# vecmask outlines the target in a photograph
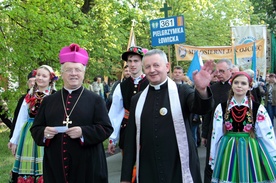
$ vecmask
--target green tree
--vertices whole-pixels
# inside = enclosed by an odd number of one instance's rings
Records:
[[[274,33],[275,35],[276,31],[276,22],[275,18],[276,14],[276,1],[272,0],[261,0],[263,1],[255,0],[251,0],[253,7],[254,12],[251,16],[251,24],[266,24],[268,25],[268,29]]]
[[[87,69],[86,79],[91,80],[97,75],[108,76],[115,79],[115,73],[121,70],[123,63],[121,60],[121,53],[127,49],[127,44],[132,23],[132,19],[136,21],[134,29],[137,45],[151,49],[150,27],[149,24],[150,20],[164,18],[164,13],[159,11],[165,1],[155,0],[86,0],[82,1],[72,0],[4,0],[0,2],[0,65],[0,75],[20,84],[17,91],[9,90],[6,95],[11,100],[17,101],[18,96],[26,91],[26,75],[33,69],[42,64],[47,64],[51,66],[56,70],[60,70],[60,65],[58,59],[58,53],[61,48],[74,42],[79,44],[88,50],[90,57],[89,63]],[[233,25],[248,23],[252,13],[251,3],[247,0],[232,1],[226,0],[203,0],[199,1],[189,0],[182,1],[176,0],[167,0],[167,5],[173,8],[169,12],[169,16],[185,15],[186,44],[198,46],[225,45],[230,45],[231,39],[230,31],[231,21]],[[171,45],[170,58],[174,66],[176,64],[174,53],[173,45]],[[168,46],[157,47],[168,53]],[[62,81],[57,81],[58,88],[62,85]]]

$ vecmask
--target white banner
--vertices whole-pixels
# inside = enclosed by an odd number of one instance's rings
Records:
[[[244,44],[257,41],[257,40],[264,39],[263,56],[259,58],[257,58],[257,69],[260,73],[259,74],[263,76],[264,79],[265,77],[267,66],[266,58],[267,56],[267,46],[266,48],[267,42],[267,27],[264,25],[251,25],[247,26],[235,26],[231,27],[232,35],[233,40],[234,38],[234,45],[236,46],[242,44]],[[239,58],[237,58],[237,65],[243,68],[244,69],[250,69],[252,64],[252,55],[251,57]]]
[[[203,60],[224,59],[224,58],[231,59],[232,61],[233,57],[232,46],[208,46],[200,47],[187,45],[179,44],[175,44],[176,56],[177,61],[190,61],[193,59],[195,51],[198,51]],[[251,58],[253,54],[253,42],[250,42],[250,43],[238,45],[239,46],[235,46],[236,56],[236,58],[242,58],[249,57]],[[264,39],[262,39],[256,41],[257,54],[257,58],[263,57],[264,47]]]

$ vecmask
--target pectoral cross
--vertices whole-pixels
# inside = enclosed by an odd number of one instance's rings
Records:
[[[63,123],[64,125],[65,123],[68,128],[68,124],[72,124],[72,121],[69,121],[69,116],[67,116],[66,119],[66,121],[63,121]]]

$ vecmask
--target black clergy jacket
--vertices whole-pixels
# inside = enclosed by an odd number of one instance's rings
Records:
[[[162,85],[160,90],[156,90],[152,87],[149,88],[142,111],[141,116],[140,156],[139,177],[139,183],[182,183],[182,179],[180,159],[173,122],[172,117],[169,99],[167,82],[163,85]],[[201,183],[200,167],[197,149],[194,142],[191,129],[191,123],[189,120],[190,113],[205,114],[212,108],[213,100],[211,92],[209,88],[208,89],[209,99],[202,99],[197,91],[185,84],[178,86],[179,97],[187,135],[189,152],[189,164],[192,177],[195,183]],[[132,168],[136,161],[136,128],[135,115],[136,105],[141,93],[139,93],[132,98],[130,112],[129,124],[126,131],[125,145],[121,175],[121,181],[131,181]],[[165,107],[167,110],[166,116],[161,114],[160,109]]]
[[[231,84],[230,86],[229,81],[227,81],[223,83],[221,82],[217,82],[214,84],[210,86],[211,91],[212,91],[215,104],[214,104],[213,108],[208,114],[204,115],[203,119],[202,128],[202,137],[209,140],[207,142],[207,146],[209,149],[211,135],[213,126],[213,114],[218,104],[223,102],[227,101],[229,94],[230,88],[231,90]]]
[[[56,135],[51,139],[45,139],[44,134],[44,130],[46,126],[54,127],[57,126],[64,126],[63,122],[66,118],[61,95],[61,91],[63,93],[67,114],[70,114],[73,107],[83,88],[83,86],[70,94],[68,91],[63,89],[50,96],[45,97],[41,105],[38,113],[31,128],[32,137],[39,146],[44,146],[43,172],[44,182],[47,183],[89,183],[108,183],[107,165],[105,153],[102,142],[110,136],[113,130],[103,99],[98,95],[84,88],[84,91],[72,112],[69,120],[73,122],[68,127],[80,126],[82,131],[83,141],[80,138],[76,139],[72,139],[64,133],[60,133]]]
[[[139,82],[138,84],[134,84],[133,78],[131,77],[128,78],[120,84],[121,90],[123,101],[123,105],[126,110],[130,110],[130,108],[131,98],[136,94],[141,91],[142,91],[146,88],[149,83],[146,77],[142,78]]]

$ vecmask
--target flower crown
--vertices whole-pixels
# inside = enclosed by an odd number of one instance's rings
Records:
[[[58,80],[58,76],[54,73],[56,72],[51,72],[46,68],[47,69],[50,73],[50,79],[53,83],[54,82]],[[37,70],[33,70],[32,76],[33,75],[35,77],[37,73]],[[39,67],[41,68],[45,68],[46,67]]]

